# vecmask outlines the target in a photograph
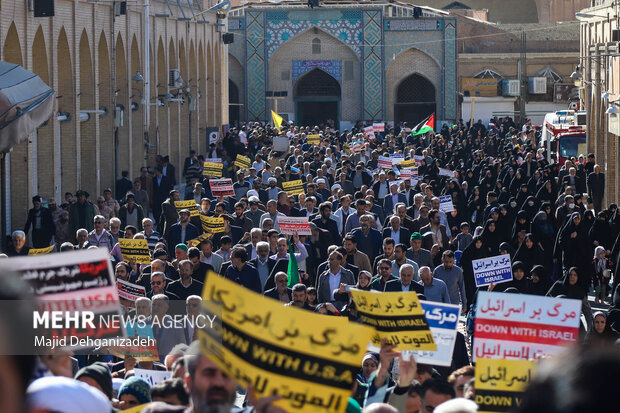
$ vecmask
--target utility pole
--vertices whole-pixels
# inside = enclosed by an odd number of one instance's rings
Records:
[[[526,111],[525,109],[527,93],[528,84],[527,71],[527,64],[526,39],[526,35],[525,31],[522,31],[521,38],[521,50],[519,63],[518,67],[519,75],[520,92],[519,97],[519,123],[524,123],[526,116]]]

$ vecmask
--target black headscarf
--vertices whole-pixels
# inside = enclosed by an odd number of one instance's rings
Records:
[[[526,274],[528,274],[533,266],[540,264],[544,264],[543,259],[543,252],[536,242],[535,239],[531,233],[528,233],[525,238],[524,242],[520,246],[517,251],[514,257],[515,261],[519,261],[523,264]],[[527,248],[527,240],[531,240],[533,244],[531,248]]]
[[[527,219],[527,212],[520,210],[517,214],[514,223],[511,236],[511,241],[514,247],[515,246],[518,238],[518,234],[522,231],[529,232],[529,222]],[[526,219],[525,223],[520,223],[518,219]]]
[[[524,294],[529,294],[530,288],[530,282],[526,275],[528,274],[525,270],[524,264],[520,261],[515,261],[512,266],[513,279],[508,282],[499,284],[495,287],[494,291],[500,291],[509,292],[508,289],[516,289],[519,293]],[[514,276],[515,272],[519,269],[523,272],[523,277],[518,281]]]
[[[597,332],[595,328],[593,323],[591,328],[588,332],[585,338],[585,343],[589,345],[597,345],[614,344],[619,336],[618,332],[611,327],[608,322],[606,314],[598,310],[593,316],[594,321],[598,315],[605,318],[605,328],[601,333]]]
[[[551,279],[549,278],[549,274],[542,265],[536,265],[531,269],[530,274],[530,290],[529,294],[543,296],[548,292],[551,285]],[[539,278],[539,282],[534,282],[534,278],[533,275],[535,275]]]
[[[475,236],[469,246],[463,251],[460,260],[461,267],[463,271],[465,289],[468,303],[473,303],[476,291],[476,287],[473,269],[471,261],[492,256],[481,237]],[[480,248],[476,248],[477,241],[483,242]]]

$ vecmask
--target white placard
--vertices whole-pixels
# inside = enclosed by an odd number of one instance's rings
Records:
[[[149,383],[151,387],[154,385],[171,378],[172,376],[172,371],[151,370],[136,368],[133,369],[135,376],[143,379]]]

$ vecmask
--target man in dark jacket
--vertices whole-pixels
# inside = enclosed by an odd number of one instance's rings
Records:
[[[168,238],[168,232],[171,226],[177,222],[179,217],[177,211],[175,204],[175,201],[180,201],[180,196],[179,192],[175,190],[171,190],[169,193],[169,198],[161,203],[161,214],[158,225],[160,232],[164,238]]]
[[[121,221],[121,228],[124,228],[128,225],[132,225],[138,228],[139,232],[143,230],[142,221],[144,217],[144,213],[142,207],[135,202],[135,197],[133,193],[128,193],[126,197],[127,201],[119,210],[119,218]]]
[[[588,195],[592,200],[596,211],[600,212],[602,209],[605,187],[605,174],[600,171],[600,167],[598,164],[594,166],[594,171],[589,174],[587,178],[587,183]]]
[[[176,245],[183,243],[198,237],[200,234],[199,230],[194,225],[190,223],[190,210],[184,209],[179,212],[179,222],[170,227],[167,239],[168,241],[168,251],[174,251]]]
[[[329,231],[332,236],[334,243],[339,245],[341,243],[341,239],[338,228],[337,222],[331,218],[332,207],[331,203],[327,202],[320,203],[319,209],[320,217],[316,217],[312,222],[319,228]]]
[[[287,287],[288,278],[286,273],[282,272],[278,272],[275,277],[275,281],[276,285],[275,287],[265,291],[264,295],[273,299],[280,301],[285,304],[292,301],[292,289]]]
[[[385,285],[385,292],[399,292],[406,291],[415,292],[419,294],[424,294],[424,287],[413,280],[414,273],[414,269],[412,265],[408,264],[403,264],[400,268],[399,273],[400,279],[388,281]]]
[[[166,199],[169,195],[170,191],[173,189],[173,185],[168,177],[164,176],[162,170],[162,166],[157,166],[155,170],[155,175],[152,180],[153,195],[152,202],[153,216],[158,223],[161,213],[161,205]],[[163,227],[158,227],[159,232],[163,234]]]
[[[116,188],[115,199],[119,202],[123,200],[128,191],[132,190],[133,186],[132,181],[128,178],[129,172],[127,171],[122,171],[122,178],[116,181]]]
[[[41,206],[41,198],[37,195],[32,198],[33,208],[29,210],[27,220],[24,227],[24,233],[28,234],[31,224],[33,229],[32,234],[32,243],[34,248],[43,248],[49,246],[55,233],[55,225],[51,213],[49,209]]]

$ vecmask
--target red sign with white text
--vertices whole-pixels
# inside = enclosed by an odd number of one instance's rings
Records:
[[[475,324],[473,355],[474,361],[478,358],[509,359],[529,360],[539,355],[543,356],[556,353],[563,348],[577,342],[578,338],[581,309],[581,301],[572,299],[481,291],[478,296]]]

